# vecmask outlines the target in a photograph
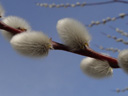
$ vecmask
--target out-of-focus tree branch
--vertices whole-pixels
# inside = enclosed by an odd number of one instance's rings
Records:
[[[110,18],[110,17],[105,18],[107,19],[102,19],[102,21],[92,21],[91,24],[86,25],[86,26],[91,27],[95,26],[96,25],[105,24],[109,22],[114,21],[119,19],[123,19],[124,17],[128,16],[128,13],[120,13],[119,16]]]
[[[90,3],[82,2],[84,3],[77,2],[73,4],[74,3],[70,4],[69,3],[65,4],[58,4],[52,3],[54,4],[42,3],[36,3],[36,5],[42,7],[55,8],[60,8],[65,7],[63,8],[74,7],[79,7],[90,6],[103,5],[107,4],[120,3],[128,4],[128,1],[122,0],[112,0],[110,1],[98,2]]]

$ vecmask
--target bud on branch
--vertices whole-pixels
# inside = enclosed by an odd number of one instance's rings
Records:
[[[119,68],[118,64],[117,59],[116,59],[112,57],[101,54],[96,52],[90,48],[86,46],[84,49],[76,50],[70,50],[70,47],[67,46],[56,42],[55,41],[51,41],[53,49],[56,50],[61,50],[73,53],[81,55],[90,57],[101,60],[108,61],[110,66],[113,68]],[[7,31],[14,34],[22,33],[22,31],[18,29],[13,28],[7,25],[0,21],[0,29]]]

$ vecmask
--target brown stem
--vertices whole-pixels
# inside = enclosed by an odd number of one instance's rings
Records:
[[[125,17],[128,16],[128,13],[126,13],[124,17],[119,16],[113,18],[115,18],[115,20],[124,18]],[[112,21],[113,20],[106,20],[105,22],[103,21],[98,22],[101,24],[99,24],[97,25],[103,24],[105,24]],[[85,25],[89,27],[91,25],[92,28],[95,24],[96,26],[97,24],[94,23],[94,24],[91,24]],[[111,17],[111,19],[112,19],[112,18]]]
[[[56,50],[61,50],[66,51],[77,54],[85,56],[88,56],[96,59],[103,60],[107,60],[112,68],[119,68],[118,63],[116,59],[102,54],[96,52],[89,48],[85,48],[84,50],[80,50],[74,51],[70,50],[69,47],[59,43],[52,41],[53,48]],[[2,29],[14,34],[17,34],[23,32],[20,30],[18,30],[11,27],[5,24],[0,21],[0,29]]]
[[[128,4],[128,1],[121,0],[117,0],[117,2],[121,3]]]
[[[90,57],[101,60],[105,60],[109,62],[110,66],[113,68],[119,68],[118,64],[117,59],[113,58],[109,56],[104,55],[97,52],[96,52],[90,48],[86,48],[83,50],[73,51],[69,49],[69,47],[59,43],[52,41],[53,48],[56,50],[61,50],[66,51],[77,54]]]
[[[0,29],[1,29],[5,30],[14,34],[21,33],[23,31],[16,29],[15,29],[7,25],[2,22],[0,22]]]
[[[120,0],[113,0],[111,1],[107,1],[94,3],[87,3],[86,6],[90,6],[99,5],[103,5],[113,3],[117,3],[115,2],[120,3],[128,4],[128,1]]]
[[[104,1],[106,2],[102,2],[92,3],[87,3],[86,6],[91,6],[98,5],[102,5],[106,4],[115,3],[115,1]]]

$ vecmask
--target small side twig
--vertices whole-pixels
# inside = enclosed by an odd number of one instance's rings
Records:
[[[112,47],[110,48],[106,48],[102,46],[97,45],[95,46],[102,50],[109,51],[114,52],[112,53],[119,52],[121,51],[117,48],[112,48]]]
[[[124,36],[128,37],[128,33],[123,31],[124,30],[119,30],[121,29],[117,28],[110,26],[110,28],[121,34],[123,36]]]
[[[36,3],[37,6],[48,8],[60,8],[64,7],[62,8],[75,7],[79,7],[90,6],[103,5],[115,3],[121,3],[128,4],[128,2],[123,0],[113,0],[109,1],[100,2],[88,3],[84,2],[82,3],[78,2],[70,4],[70,3],[63,4],[59,4],[51,3],[53,4],[43,3]]]
[[[111,17],[106,17],[108,18],[101,20],[103,21],[92,21],[91,24],[86,25],[86,26],[91,27],[93,27],[95,25],[105,24],[111,21],[114,21],[118,19],[122,19],[127,16],[128,16],[128,13],[120,13],[119,16],[110,18]]]
[[[123,40],[123,38],[117,38],[116,36],[112,36],[105,33],[102,33],[109,38],[111,38],[115,40],[117,42],[121,42],[126,45],[128,45],[128,41]]]

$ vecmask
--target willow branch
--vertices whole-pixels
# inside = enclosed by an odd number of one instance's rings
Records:
[[[66,51],[77,54],[90,57],[101,60],[105,60],[109,62],[110,66],[113,68],[119,68],[118,63],[116,59],[109,56],[104,55],[97,52],[96,52],[90,48],[85,48],[84,50],[80,49],[82,50],[73,51],[69,49],[69,47],[59,43],[52,41],[53,48],[56,50],[61,50]]]
[[[62,44],[58,43],[54,41],[52,41],[53,49],[56,50],[61,50],[73,53],[81,55],[90,57],[101,60],[105,60],[109,62],[110,66],[113,68],[119,68],[117,60],[114,58],[104,55],[94,51],[90,48],[87,47],[84,49],[79,50],[75,51],[70,50],[70,48],[69,47]],[[17,34],[22,32],[23,31],[19,30],[13,28],[9,26],[8,26],[0,21],[0,29],[2,29],[10,32],[14,34]]]
[[[91,24],[86,25],[86,26],[91,27],[95,26],[96,25],[105,24],[109,22],[114,21],[116,20],[126,18],[124,17],[128,16],[128,13],[120,13],[119,16],[110,18],[109,16],[108,18],[101,20],[103,21],[92,21]]]
[[[94,3],[89,3],[85,4],[88,6],[101,5],[109,4],[114,3],[121,3],[128,4],[128,1],[120,0],[113,0],[111,1],[107,1]]]
[[[43,3],[36,3],[36,5],[42,7],[55,8],[60,8],[65,7],[63,8],[72,7],[79,7],[90,6],[103,5],[115,3],[121,3],[128,4],[128,1],[122,0],[110,0],[110,1],[96,2],[92,3],[88,3],[84,2],[82,3],[78,2],[70,4],[70,3],[63,4],[59,4],[51,3],[53,4]]]
[[[113,47],[108,48],[102,47],[104,46],[96,45],[95,44],[96,47],[102,50],[109,51],[114,52],[112,53],[118,52],[119,54],[120,50],[121,49],[115,48],[111,48]]]
[[[15,29],[7,25],[0,21],[0,29],[5,30],[12,33],[13,34],[21,33],[23,31],[16,29]]]
[[[115,1],[117,2],[127,4],[128,4],[128,1],[120,0]]]
[[[102,2],[92,3],[87,3],[86,6],[90,6],[99,5],[105,5],[106,4],[115,3],[115,1],[104,1],[106,2]]]

